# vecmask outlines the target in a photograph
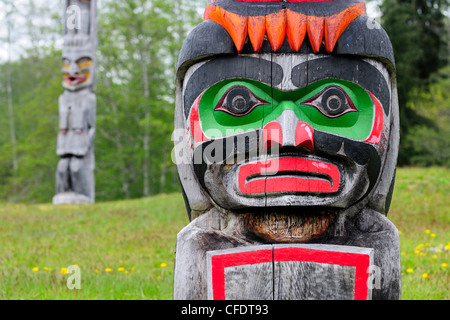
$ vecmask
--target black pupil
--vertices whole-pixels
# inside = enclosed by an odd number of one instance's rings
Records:
[[[247,105],[247,102],[244,97],[239,95],[234,97],[232,103],[232,107],[237,110],[245,110]]]
[[[246,89],[242,88],[234,88],[228,93],[226,101],[226,105],[228,110],[234,113],[239,114],[243,114],[247,112],[252,106],[252,100],[249,93]]]
[[[341,99],[337,96],[332,96],[328,98],[327,104],[328,108],[332,110],[336,110],[339,109],[342,104],[342,103]]]
[[[337,115],[341,113],[346,110],[346,102],[347,100],[343,92],[338,89],[330,89],[325,93],[323,97],[322,104],[325,110],[331,115]]]

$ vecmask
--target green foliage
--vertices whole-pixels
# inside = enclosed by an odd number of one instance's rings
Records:
[[[410,140],[419,140],[417,127],[432,127],[434,122],[411,107],[411,103],[416,99],[415,93],[418,91],[427,92],[432,81],[431,75],[448,64],[449,22],[444,13],[448,8],[449,4],[448,0],[382,0],[381,10],[382,14],[382,24],[389,36],[393,46],[396,62],[398,91],[400,108],[402,142],[400,146],[399,165],[409,165],[421,163],[415,160],[421,155],[414,153],[416,148],[411,147]],[[420,133],[429,134],[420,129]],[[428,162],[438,164],[442,162]]]
[[[430,119],[431,125],[418,125],[414,126],[409,135],[407,135],[403,142],[404,146],[410,151],[410,156],[409,163],[413,165],[424,166],[438,165],[450,167],[450,70],[450,66],[441,70],[437,77],[439,80],[429,86],[427,91],[420,90],[415,93],[415,98],[408,103],[409,108],[425,118]]]
[[[57,98],[61,91],[61,79],[55,72],[48,72],[56,65],[60,65],[59,50],[49,50],[39,58],[32,56],[10,64],[11,71],[13,100],[17,138],[18,169],[13,171],[12,164],[12,148],[9,131],[5,130],[1,133],[0,144],[0,194],[2,198],[14,201],[28,201],[37,199],[43,201],[43,195],[51,195],[54,191],[54,180],[57,158],[55,158],[56,138],[58,123],[58,114],[54,111],[58,109]],[[0,64],[0,83],[6,83],[5,74],[1,70],[7,67]],[[2,125],[4,129],[10,126],[4,118]],[[6,112],[6,108],[2,108],[0,112]],[[0,88],[0,97],[2,92]]]

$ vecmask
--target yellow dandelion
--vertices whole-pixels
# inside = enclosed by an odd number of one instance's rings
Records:
[[[402,256],[406,255],[406,252],[402,252],[401,254]]]
[[[37,267],[35,267],[33,268],[32,269],[33,272],[38,272],[39,270],[39,268]]]
[[[128,273],[130,272],[125,270],[124,273],[126,274],[130,274]]]
[[[107,268],[106,267],[105,272],[109,272],[107,273],[112,272],[112,269],[111,268]]]
[[[422,278],[426,279],[430,278],[429,277],[428,273],[423,273],[422,276]]]
[[[436,234],[435,233],[431,233],[430,236],[432,237],[436,237]]]
[[[426,247],[430,247],[430,243],[426,243],[425,245]]]
[[[447,263],[443,263],[442,262],[441,267],[446,268],[448,266]]]
[[[431,230],[427,229],[424,231],[428,234],[432,233],[431,232]]]
[[[120,268],[119,266],[118,271],[121,272],[125,271],[125,268],[121,267]]]
[[[402,235],[402,231],[399,230],[398,233],[400,235]]]
[[[422,252],[420,252],[420,256],[424,256],[426,255]]]
[[[405,271],[408,273],[412,273],[415,271],[411,268],[409,268]]]
[[[68,274],[67,268],[61,268],[60,272],[58,273],[63,274]]]
[[[131,271],[134,271],[136,269],[133,267],[132,266]]]
[[[48,271],[52,270],[51,269],[45,266],[44,265],[43,270]]]
[[[422,243],[420,244],[415,248],[419,250],[422,248],[423,248],[424,245]]]
[[[441,253],[442,251],[443,250],[437,249],[436,248],[436,253]]]
[[[414,252],[415,254],[419,254],[420,251],[419,250],[415,250]]]
[[[95,273],[99,273],[99,270],[97,269],[95,269]]]
[[[433,259],[437,259],[437,255],[433,255],[432,257]]]
[[[162,263],[161,262],[160,267],[164,268],[168,266],[167,265],[166,263]]]

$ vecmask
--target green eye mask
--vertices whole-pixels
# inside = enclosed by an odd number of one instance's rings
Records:
[[[373,102],[367,91],[358,85],[351,82],[337,79],[325,79],[295,91],[284,92],[255,81],[247,80],[230,79],[218,83],[211,87],[203,94],[199,106],[199,116],[205,136],[214,139],[221,138],[239,133],[261,129],[267,124],[275,120],[286,110],[291,110],[295,113],[299,120],[308,124],[315,129],[355,140],[365,140],[369,135],[372,129],[374,111]]]

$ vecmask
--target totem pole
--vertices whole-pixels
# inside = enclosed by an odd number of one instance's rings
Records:
[[[180,52],[177,70],[174,153],[191,223],[179,233],[177,239],[174,284],[174,299],[290,299],[400,299],[400,260],[398,231],[387,217],[393,190],[399,141],[399,116],[393,50],[388,36],[380,26],[366,15],[365,3],[358,0],[216,0],[206,7],[204,21],[189,34]]]
[[[97,5],[96,0],[66,0],[65,5],[64,32],[63,63],[63,86],[65,91],[59,98],[59,132],[57,142],[57,154],[60,158],[57,168],[56,179],[56,195],[53,199],[53,204],[79,204],[95,202],[95,190],[94,169],[95,165],[94,152],[94,145],[96,114],[95,76],[96,66],[95,60],[97,45]]]

